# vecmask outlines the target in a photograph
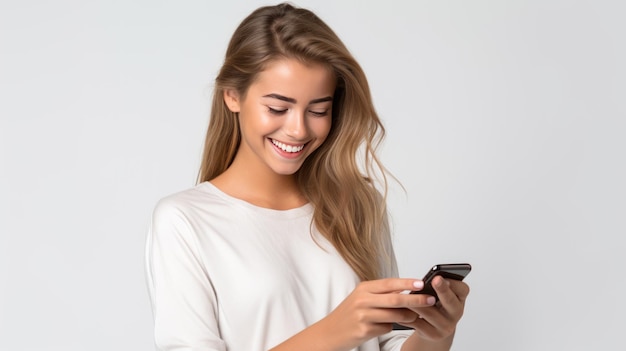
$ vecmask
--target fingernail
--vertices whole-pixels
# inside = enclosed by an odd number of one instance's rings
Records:
[[[427,298],[426,302],[430,305],[434,305],[436,301],[435,297],[431,296]]]
[[[424,282],[420,280],[416,281],[414,281],[413,286],[417,289],[421,290],[424,286]]]

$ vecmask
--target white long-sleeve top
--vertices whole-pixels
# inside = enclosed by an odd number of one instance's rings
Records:
[[[155,323],[155,341],[158,349],[166,351],[265,351],[279,344],[329,314],[359,283],[358,277],[335,249],[312,225],[313,206],[309,204],[293,209],[281,211],[258,207],[223,193],[208,181],[185,191],[163,198],[156,206],[147,239],[146,252],[146,270]],[[381,337],[372,339],[359,347],[358,351],[398,350],[410,332],[395,331]],[[395,265],[389,268],[389,276],[398,274]]]

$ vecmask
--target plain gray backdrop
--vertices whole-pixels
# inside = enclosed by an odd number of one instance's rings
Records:
[[[621,1],[532,0],[326,1],[302,0],[294,3],[315,10],[340,36],[368,73],[375,103],[388,131],[381,152],[384,162],[404,187],[392,182],[388,199],[395,231],[396,252],[402,276],[420,278],[433,263],[470,262],[475,268],[466,280],[473,288],[456,336],[454,350],[625,350],[622,334],[625,330],[624,237],[626,233],[626,82],[626,5]],[[263,1],[0,1],[0,350],[153,350],[151,314],[143,270],[143,245],[152,208],[159,198],[194,185],[208,116],[212,85],[228,41],[237,24]]]

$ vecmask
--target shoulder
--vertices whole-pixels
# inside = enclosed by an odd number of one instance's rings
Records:
[[[206,183],[202,183],[191,188],[168,195],[160,199],[156,204],[153,210],[148,233],[148,247],[158,247],[167,252],[174,252],[178,248],[186,253],[190,250],[195,251],[199,241],[208,236],[213,237],[215,233],[219,234],[224,223],[220,216],[233,211],[231,206],[210,186]]]
[[[201,183],[191,188],[180,191],[166,196],[160,199],[157,203],[154,210],[155,214],[178,212],[187,212],[195,208],[220,204],[220,198],[207,183]]]
[[[221,212],[224,208],[228,207],[227,201],[207,183],[201,183],[191,188],[165,196],[158,201],[154,208],[152,218],[155,225],[168,223],[171,224],[175,223],[180,224],[194,222],[198,218],[204,217],[209,213]]]

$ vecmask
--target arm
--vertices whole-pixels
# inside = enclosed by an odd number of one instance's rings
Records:
[[[326,317],[275,347],[271,351],[281,351],[305,349],[311,351],[344,351],[351,350],[369,340],[391,331],[393,321],[408,325],[417,319],[417,313],[406,307],[419,308],[426,308],[433,305],[432,297],[425,295],[400,294],[401,291],[421,289],[423,284],[420,280],[395,278],[390,278],[360,283],[350,295],[334,310]]]
[[[446,351],[450,349],[457,324],[463,313],[465,300],[469,292],[469,287],[463,282],[445,280],[440,277],[434,280],[434,287],[441,301],[434,307],[426,295],[410,295],[398,294],[404,290],[420,290],[423,286],[423,282],[409,279],[386,279],[362,283],[327,317],[277,346],[272,351],[301,349],[330,351],[349,350],[376,336],[388,333],[391,329],[389,322],[397,322],[416,328],[411,335],[385,335],[384,342],[393,341],[385,349],[398,350],[401,342],[401,351]],[[390,266],[391,271],[386,273],[392,276],[398,276],[394,260]],[[422,296],[416,300],[415,296]]]
[[[155,342],[158,350],[226,350],[226,345],[220,338],[217,323],[217,300],[209,278],[204,268],[198,248],[196,234],[180,206],[173,201],[167,199],[158,204],[154,212],[146,243],[146,271],[154,318]]]

